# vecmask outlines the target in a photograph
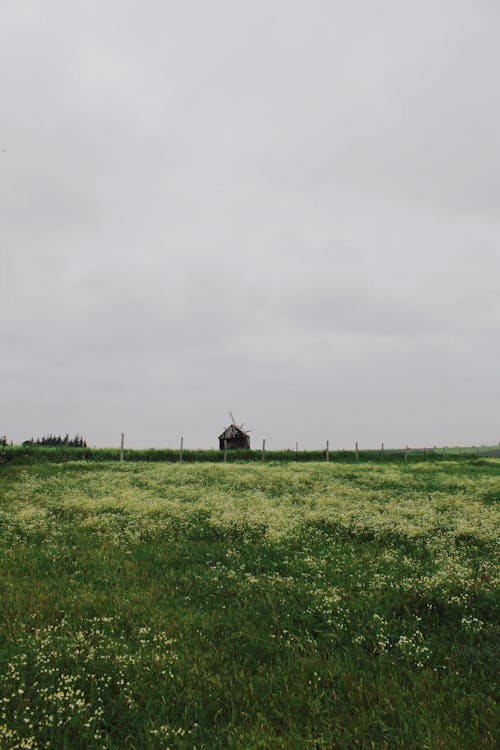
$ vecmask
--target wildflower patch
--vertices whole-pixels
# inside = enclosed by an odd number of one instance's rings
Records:
[[[495,661],[498,657],[498,555],[500,460],[487,458],[479,464],[463,462],[351,465],[316,463],[264,464],[60,464],[0,466],[0,750],[55,748],[146,749],[275,748],[321,750],[336,748],[494,748],[496,743]]]

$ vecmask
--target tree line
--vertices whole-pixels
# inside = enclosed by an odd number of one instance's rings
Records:
[[[86,448],[87,444],[86,440],[78,434],[71,438],[67,434],[63,439],[63,437],[50,434],[50,435],[35,439],[32,436],[32,438],[23,442],[23,446],[44,446],[59,447],[82,448]]]

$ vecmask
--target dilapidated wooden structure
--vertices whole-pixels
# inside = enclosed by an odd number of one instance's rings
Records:
[[[250,449],[250,437],[247,431],[243,430],[243,426],[239,427],[233,423],[223,431],[223,432],[219,437],[220,450],[224,450],[226,445],[227,450],[242,449]]]

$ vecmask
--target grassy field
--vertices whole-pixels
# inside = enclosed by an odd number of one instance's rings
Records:
[[[498,551],[500,459],[356,464],[316,463],[223,464],[11,463],[0,467],[0,748],[210,749],[214,748],[312,750],[363,748],[444,749],[495,748],[498,742],[494,679],[498,668]]]
[[[84,448],[16,445],[6,447],[0,451],[0,462],[4,459],[11,463],[22,465],[34,463],[49,462],[60,463],[65,461],[84,460],[88,462],[101,462],[120,461],[120,450],[116,448]],[[402,449],[385,447],[383,457],[380,449],[359,450],[358,459],[363,462],[439,461],[448,458],[467,460],[480,457],[500,457],[500,446],[468,446]],[[180,454],[179,449],[125,449],[124,455],[126,462],[179,462]],[[290,450],[265,450],[265,460],[276,462],[314,462],[325,460],[326,454],[325,449],[296,451]],[[204,449],[194,450],[184,449],[182,456],[183,461],[188,463],[199,462],[221,463],[225,460],[223,452],[217,449]],[[226,458],[229,463],[252,462],[262,462],[262,451],[258,449],[228,450]],[[353,463],[356,459],[355,450],[330,450],[329,455],[331,460],[339,463]]]

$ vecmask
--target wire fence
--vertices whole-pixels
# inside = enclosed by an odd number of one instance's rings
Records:
[[[226,446],[221,450],[192,450],[186,448],[183,437],[178,449],[136,449],[126,448],[123,434],[118,448],[78,448],[38,446],[4,446],[0,453],[0,463],[26,464],[40,462],[56,462],[77,461],[100,462],[114,461],[119,462],[215,462],[219,463],[250,462],[313,462],[326,461],[332,463],[391,462],[412,462],[454,460],[474,460],[500,457],[500,446],[448,446],[388,448],[381,444],[379,448],[363,449],[356,443],[351,450],[334,450],[329,441],[325,442],[325,448],[316,450],[299,450],[297,444],[295,449],[281,450],[267,450],[265,443],[258,449],[230,449]]]

